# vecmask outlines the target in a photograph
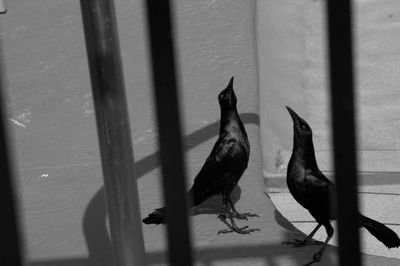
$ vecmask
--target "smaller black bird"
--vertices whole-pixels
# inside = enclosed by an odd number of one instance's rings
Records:
[[[194,183],[188,193],[192,200],[193,206],[197,206],[210,197],[216,195],[221,195],[223,203],[226,208],[226,214],[222,214],[218,216],[230,229],[218,231],[222,233],[236,232],[242,234],[247,234],[260,229],[248,229],[248,225],[240,229],[232,218],[247,220],[247,217],[256,217],[259,215],[247,213],[241,214],[237,212],[231,199],[231,193],[246,169],[249,161],[250,147],[246,131],[238,114],[236,106],[237,100],[233,87],[233,76],[227,87],[219,93],[218,98],[221,111],[220,130],[218,139],[200,171],[194,179]],[[142,220],[144,224],[158,224],[166,222],[165,211],[165,207],[157,209]],[[226,221],[226,217],[230,219],[231,225]]]
[[[293,242],[285,242],[283,243],[299,247],[306,245],[316,232],[323,224],[327,233],[327,237],[320,250],[314,254],[313,260],[305,265],[310,265],[320,260],[329,240],[333,237],[334,230],[329,221],[337,219],[336,208],[331,208],[330,197],[331,193],[336,193],[336,187],[334,183],[323,175],[319,169],[316,161],[312,137],[312,131],[307,122],[298,115],[290,108],[286,106],[292,118],[293,122],[294,135],[293,140],[293,149],[287,170],[287,184],[291,194],[299,204],[306,208],[315,219],[318,224],[314,230],[302,241],[297,239]],[[400,246],[400,239],[396,233],[381,223],[360,214],[359,213],[360,227],[366,228],[370,233],[387,247],[391,248]]]

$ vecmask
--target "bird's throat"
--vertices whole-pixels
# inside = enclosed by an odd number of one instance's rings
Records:
[[[298,141],[300,140],[295,139],[294,142],[293,150],[293,154],[292,156],[299,162],[303,165],[308,168],[311,168],[318,167],[317,164],[315,156],[315,152],[312,140]]]
[[[240,119],[238,114],[235,108],[231,107],[233,108],[225,108],[221,109],[221,114],[220,129],[220,133],[226,132],[228,131],[232,131],[232,129],[236,127],[240,128],[239,122],[240,124]]]

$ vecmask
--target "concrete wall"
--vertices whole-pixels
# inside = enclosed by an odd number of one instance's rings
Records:
[[[284,173],[292,149],[292,123],[284,105],[289,105],[308,121],[313,129],[314,143],[320,168],[324,170],[332,170],[331,158],[330,119],[329,113],[330,107],[326,69],[327,64],[325,51],[326,47],[325,36],[325,7],[322,1],[258,1],[257,14],[257,35],[260,93],[260,110],[264,163],[264,169],[267,175],[273,173]],[[400,123],[399,91],[400,83],[398,66],[400,62],[399,49],[399,15],[394,11],[399,5],[399,1],[372,1],[354,1],[354,13],[356,94],[358,154],[361,171],[384,172],[399,171]]]

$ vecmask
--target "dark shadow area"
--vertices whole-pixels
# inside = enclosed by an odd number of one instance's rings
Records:
[[[315,250],[315,246],[308,246],[300,248],[293,248],[289,246],[278,243],[270,245],[253,245],[249,246],[245,245],[224,247],[204,248],[198,248],[195,252],[195,259],[203,265],[210,266],[215,265],[216,261],[223,261],[227,266],[229,261],[230,260],[245,259],[249,260],[254,258],[263,260],[266,265],[273,266],[282,266],[282,264],[279,260],[278,257],[286,258],[290,253],[291,264],[298,265],[302,265],[310,261]],[[152,252],[147,254],[148,260],[148,265],[158,265],[164,262],[164,252]],[[319,263],[319,265],[335,265],[332,257],[336,256],[334,253],[333,249],[328,248],[326,252]]]
[[[245,245],[225,247],[201,248],[197,248],[195,251],[195,255],[196,261],[206,266],[215,265],[216,261],[222,261],[226,264],[231,260],[244,259],[248,260],[253,259],[258,259],[263,260],[268,266],[282,266],[279,257],[288,259],[288,255],[290,255],[291,264],[302,265],[309,262],[316,250],[315,246],[308,246],[300,248],[293,248],[289,246],[278,243],[270,245],[255,245],[249,246]],[[64,259],[30,263],[31,266],[79,266],[96,265],[88,258],[75,258],[71,259]],[[147,252],[147,265],[161,265],[165,263],[165,251]],[[327,248],[321,261],[316,265],[335,265],[336,252],[331,248]],[[102,266],[106,264],[98,264]]]
[[[30,262],[29,265],[32,266],[95,266],[96,264],[89,258],[62,258],[60,259],[46,260],[34,262]],[[102,266],[109,265],[113,265],[111,264],[97,264]]]

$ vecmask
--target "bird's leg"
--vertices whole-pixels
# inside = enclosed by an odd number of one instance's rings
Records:
[[[249,234],[252,232],[256,231],[260,231],[260,229],[248,229],[247,230],[248,226],[243,226],[245,227],[240,228],[237,226],[233,218],[234,218],[235,214],[229,211],[229,209],[227,205],[231,205],[231,209],[233,205],[229,197],[223,197],[223,202],[226,208],[226,214],[222,214],[218,216],[219,219],[229,227],[229,229],[220,230],[217,234],[221,234],[220,233],[224,234],[232,232],[235,232],[241,234]],[[226,219],[229,218],[230,222],[230,224],[229,224]]]
[[[320,250],[313,255],[313,259],[309,263],[302,265],[304,266],[308,266],[312,264],[320,261],[323,253],[327,245],[327,244],[332,237],[334,232],[334,230],[330,223],[328,222],[324,224],[327,233],[327,237]]]
[[[284,244],[291,245],[294,247],[302,247],[308,244],[306,243],[311,239],[321,226],[323,224],[318,223],[318,224],[313,230],[304,240],[294,239],[294,241],[285,241],[281,243]],[[322,243],[318,241],[315,241],[316,246],[317,245],[319,245]]]
[[[256,214],[246,213],[240,213],[236,210],[232,201],[229,196],[227,199],[227,203],[228,203],[232,211],[233,217],[234,218],[238,219],[247,220],[247,217],[260,217]]]
[[[238,228],[236,224],[234,222],[232,225],[228,223],[226,219],[227,217],[227,215],[222,214],[217,217],[226,225],[231,229],[226,229],[218,231],[217,235],[218,234],[224,234],[232,232],[236,232],[240,233],[240,231],[248,228],[248,226],[242,227],[243,228]]]

